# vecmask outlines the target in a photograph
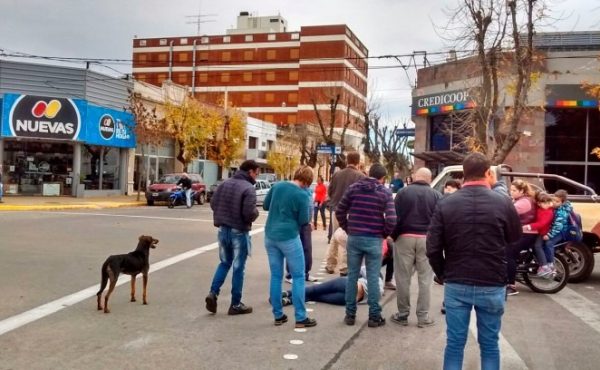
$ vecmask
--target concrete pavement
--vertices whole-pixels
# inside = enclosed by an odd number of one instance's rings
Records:
[[[0,211],[22,211],[45,210],[63,210],[86,209],[94,209],[113,208],[142,206],[146,204],[144,194],[142,193],[138,202],[137,198],[137,194],[99,197],[79,198],[67,196],[54,197],[36,196],[13,196],[3,197],[0,206]]]

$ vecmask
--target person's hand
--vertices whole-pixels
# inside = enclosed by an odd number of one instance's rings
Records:
[[[531,229],[530,225],[523,225],[522,228],[523,231],[530,231]]]
[[[549,241],[549,237],[546,235],[544,235],[543,238],[543,240],[547,241],[548,239]]]

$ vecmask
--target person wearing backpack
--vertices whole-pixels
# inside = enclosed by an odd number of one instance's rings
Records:
[[[567,239],[566,232],[567,234],[570,224],[570,217],[573,210],[571,203],[567,200],[568,192],[559,188],[554,194],[555,201],[554,205],[555,209],[554,216],[549,232],[541,238],[545,241],[544,246],[544,251],[546,258],[553,273],[555,272],[554,262],[554,249],[557,244]]]

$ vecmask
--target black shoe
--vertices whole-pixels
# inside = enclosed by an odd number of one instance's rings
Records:
[[[296,321],[295,326],[295,328],[302,328],[313,327],[317,325],[317,324],[316,320],[308,317],[301,321]]]
[[[217,296],[215,293],[211,292],[208,295],[205,300],[206,304],[206,309],[213,314],[217,312]]]
[[[371,327],[375,327],[384,326],[385,324],[385,318],[384,318],[380,316],[376,318],[369,318],[368,322],[368,326]]]
[[[293,304],[291,297],[285,297],[287,298],[282,298],[282,306],[288,306]]]
[[[253,312],[251,311],[253,311],[252,307],[244,305],[244,304],[240,302],[241,303],[235,306],[231,305],[228,311],[228,315],[248,314]]]
[[[340,277],[345,277],[349,274],[347,272],[340,272]]]
[[[352,315],[346,314],[344,321],[346,325],[351,326],[355,325],[355,315]]]
[[[287,315],[283,314],[280,318],[274,320],[274,324],[275,326],[279,326],[287,322],[288,320],[288,319]]]

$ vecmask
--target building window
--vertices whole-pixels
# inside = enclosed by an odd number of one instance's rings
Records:
[[[243,75],[243,81],[246,82],[251,82],[253,78],[252,73],[253,72],[244,72]]]
[[[299,59],[299,49],[290,49],[290,59]]]
[[[465,120],[466,118],[458,113],[456,116],[444,115],[434,116],[430,118],[431,122],[430,139],[430,151],[443,151],[452,150],[461,153],[466,153],[467,149],[465,143],[460,139],[466,135],[459,133],[460,126],[461,128],[460,122]]]
[[[250,51],[246,50],[248,51],[244,51],[244,61],[249,61],[253,60],[253,51],[249,50]]]
[[[230,80],[230,73],[228,72],[222,72],[221,75],[221,79],[220,77],[221,82],[229,82]]]
[[[269,41],[273,41],[276,40],[276,34],[268,34],[268,39]]]
[[[180,53],[178,53],[178,58],[180,62],[187,62],[189,60],[189,56],[188,53],[184,52]]]
[[[143,53],[141,54],[136,54],[136,58],[138,62],[143,63],[145,63],[147,60],[147,54]]]
[[[221,60],[224,61],[230,61],[231,59],[231,52],[227,51],[223,51],[221,55]]]
[[[167,44],[167,39],[160,39],[159,41],[159,45],[162,46],[168,45]]]
[[[265,77],[266,75],[266,81],[275,81],[275,72],[271,71],[267,72],[266,71]]]
[[[299,40],[300,38],[300,34],[298,33],[292,33],[291,35],[291,39],[294,40]]]
[[[224,36],[223,39],[223,43],[230,43],[230,36]]]
[[[264,117],[264,121],[272,123],[274,123],[274,116],[271,114],[265,114]]]
[[[206,37],[202,37],[201,39],[201,43],[204,44],[210,43],[209,42],[209,38],[205,36]]]
[[[168,54],[166,53],[159,53],[158,56],[158,61],[161,62],[166,62],[167,60]]]
[[[545,124],[546,128],[545,141],[545,159],[552,161],[586,161],[586,136],[587,116],[588,110],[584,109],[547,109],[545,116]]]
[[[274,102],[274,95],[276,94],[272,93],[266,93],[265,96],[265,102],[270,103]]]
[[[178,84],[182,84],[184,85],[188,83],[188,77],[186,73],[180,73],[178,74],[177,75],[177,82]]]
[[[248,42],[252,42],[253,40],[253,35],[245,35],[245,41]]]
[[[248,149],[257,149],[257,141],[258,141],[256,137],[249,136],[248,145]]]
[[[186,38],[181,38],[180,40],[180,44],[183,45],[187,45],[188,43],[188,39]]]
[[[298,81],[298,71],[290,71],[289,74],[289,80],[292,81]]]
[[[296,93],[288,93],[288,101],[291,103],[297,103],[298,99],[298,94]]]
[[[270,151],[274,149],[274,142],[271,140],[267,140],[267,150]]]
[[[204,51],[199,53],[199,60],[200,62],[204,62],[208,61],[209,56],[208,52]]]
[[[254,96],[250,93],[246,93],[242,94],[242,103],[251,103],[252,101],[252,96]]]
[[[145,40],[139,40],[139,46],[145,46],[147,45],[147,41]]]
[[[167,74],[161,73],[157,75],[157,81],[158,85],[161,85],[166,79],[167,81]]]
[[[276,50],[272,49],[268,50],[267,51],[266,56],[267,60],[272,60],[276,59],[277,55],[277,54]]]
[[[208,73],[199,73],[199,82],[207,82],[208,80]]]
[[[287,118],[287,123],[290,124],[295,124],[297,123],[297,119],[295,114],[293,115],[288,115]]]
[[[133,77],[137,80],[140,81],[145,81],[147,77],[146,74],[137,74]]]

